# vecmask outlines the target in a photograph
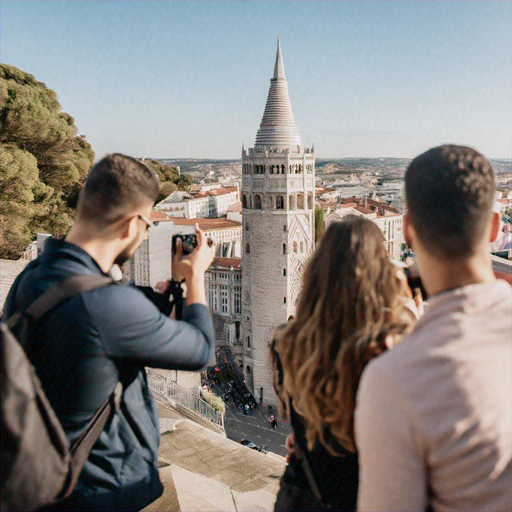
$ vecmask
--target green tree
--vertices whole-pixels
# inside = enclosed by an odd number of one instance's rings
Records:
[[[167,197],[173,192],[177,190],[178,190],[178,186],[174,183],[169,181],[161,184],[158,197],[157,196],[156,202],[160,202],[161,201]]]
[[[188,191],[192,183],[192,179],[189,175],[180,173],[177,167],[164,164],[157,160],[151,159],[145,159],[144,162],[149,167],[160,177],[160,192],[156,202],[158,202],[164,199],[173,192],[177,190]]]
[[[62,111],[55,92],[29,74],[13,66],[0,64],[1,92],[0,127],[1,159],[0,174],[2,210],[0,215],[2,224],[1,243],[1,257],[16,258],[38,231],[60,234],[64,234],[72,223],[76,199],[94,159],[94,152],[84,136],[78,135],[74,120],[70,115]]]
[[[323,234],[325,230],[325,222],[323,209],[319,206],[315,204],[315,215],[314,219],[315,223],[315,242],[316,244]]]
[[[170,181],[170,182],[177,183],[180,173],[177,167],[164,164],[157,160],[153,159],[143,159],[144,163],[154,171],[158,176],[161,182],[162,183]]]

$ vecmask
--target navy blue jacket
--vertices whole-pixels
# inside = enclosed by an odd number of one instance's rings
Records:
[[[214,351],[214,333],[210,313],[205,305],[195,304],[185,307],[183,321],[172,320],[166,316],[135,286],[112,284],[102,288],[79,294],[62,303],[42,321],[38,335],[29,340],[28,353],[51,403],[63,425],[70,441],[76,438],[120,380],[125,387],[121,408],[107,425],[92,450],[68,504],[71,508],[90,510],[139,510],[161,495],[162,489],[157,470],[159,427],[157,410],[147,384],[145,366],[168,369],[197,370],[206,365]],[[28,265],[13,284],[3,308],[6,319],[16,311],[23,308],[54,284],[73,274],[102,274],[101,269],[91,256],[79,247],[61,240],[49,239],[40,257]]]

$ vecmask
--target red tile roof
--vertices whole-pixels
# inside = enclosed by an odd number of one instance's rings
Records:
[[[191,219],[185,218],[170,218],[176,226],[194,226],[198,223],[199,228],[205,231],[209,231],[217,229],[234,228],[240,227],[241,223],[233,220],[229,220],[224,218],[214,218],[210,219],[200,218],[195,218]]]
[[[154,223],[155,222],[166,220],[169,220],[169,216],[162,212],[152,211],[150,215],[150,221],[151,219]]]
[[[356,205],[358,206],[355,206],[355,209],[360,212],[364,214],[370,214],[375,213],[373,210],[366,208],[360,205]],[[348,205],[344,205],[345,207]]]
[[[219,258],[214,258],[212,265],[212,267],[225,268],[229,268],[233,267],[237,269],[241,268],[241,258],[237,258],[217,257]]]
[[[237,192],[237,189],[238,190],[236,186],[231,186],[233,187],[226,187],[215,189],[208,191],[203,191],[196,194],[194,194],[193,198],[207,197],[224,195],[233,192]]]

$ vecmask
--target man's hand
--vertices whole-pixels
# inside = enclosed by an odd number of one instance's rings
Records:
[[[166,281],[162,281],[158,282],[155,286],[155,291],[156,291],[163,294],[166,292],[170,284],[170,281],[168,280]]]
[[[197,248],[188,255],[183,256],[183,249],[181,240],[177,239],[176,249],[176,253],[173,259],[172,270],[172,274],[173,280],[181,282],[184,278],[188,286],[193,277],[203,275],[211,264],[215,254],[215,244],[209,239],[207,239],[203,231],[196,225],[195,229],[198,242]]]
[[[176,254],[173,259],[173,279],[177,281],[185,280],[187,288],[187,304],[192,304],[196,303],[206,305],[206,298],[204,278],[204,274],[212,262],[215,254],[215,245],[211,239],[207,239],[202,230],[196,225],[196,233],[198,241],[197,247],[189,255],[183,256],[183,248],[180,240],[177,241]]]

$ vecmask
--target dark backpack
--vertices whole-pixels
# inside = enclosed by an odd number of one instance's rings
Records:
[[[108,419],[119,407],[122,394],[122,386],[119,382],[111,395],[101,406],[78,439],[70,446],[63,429],[44,392],[33,367],[22,348],[31,335],[36,324],[43,316],[63,301],[73,295],[111,284],[112,280],[106,277],[97,275],[77,275],[66,279],[44,293],[23,311],[15,313],[5,322],[1,322],[2,414],[1,441],[2,458],[1,511],[30,511],[68,497],[74,489],[80,473],[92,447],[101,433]]]

